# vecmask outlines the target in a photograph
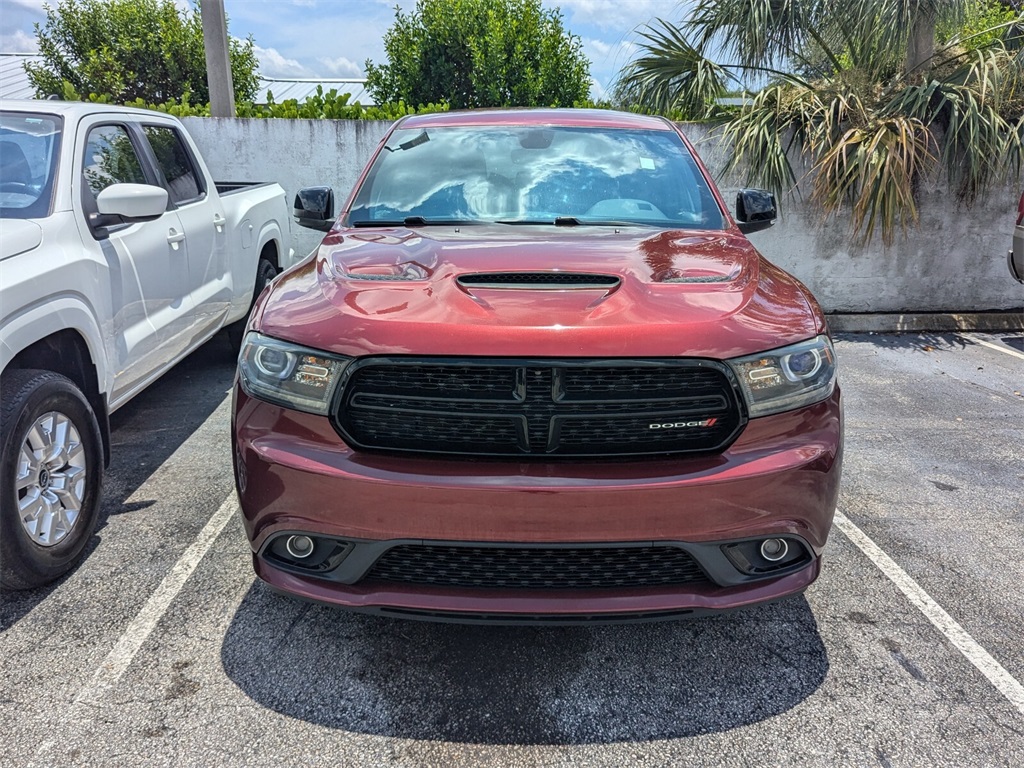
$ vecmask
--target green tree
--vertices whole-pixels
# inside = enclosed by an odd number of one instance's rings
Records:
[[[914,192],[923,178],[943,173],[961,200],[971,205],[995,181],[1021,173],[1024,77],[1020,55],[1010,49],[1008,31],[1024,19],[1017,14],[983,34],[972,26],[988,17],[990,3],[974,0],[849,0],[838,14],[833,0],[698,0],[692,16],[681,28],[663,21],[645,31],[642,55],[622,70],[618,94],[648,109],[663,110],[682,104],[704,115],[715,112],[715,97],[728,82],[769,82],[739,112],[726,117],[724,132],[732,147],[726,172],[742,168],[754,181],[779,193],[792,191],[799,180],[790,158],[797,156],[809,166],[812,197],[830,215],[849,212],[852,229],[866,242],[878,229],[886,243],[919,220]],[[710,61],[709,52],[714,50],[725,64]]]
[[[29,78],[39,97],[64,94],[66,81],[77,93],[107,95],[115,104],[139,99],[152,103],[163,103],[190,94],[194,102],[207,103],[209,99],[201,17],[198,13],[178,9],[173,0],[60,0],[55,8],[45,5],[46,21],[34,27],[42,63],[24,65]],[[258,84],[258,63],[251,38],[245,41],[228,40],[235,96],[238,101],[250,101],[255,97]]]
[[[408,104],[447,103],[453,108],[505,106],[571,106],[586,99],[590,87],[589,62],[583,55],[581,39],[565,31],[559,11],[542,9],[540,0],[418,0],[415,10],[407,14],[396,8],[396,20],[385,34],[384,45],[388,63],[379,65],[367,60],[367,89],[379,103],[403,101]]]
[[[938,33],[942,40],[958,40],[966,50],[976,50],[986,47],[995,41],[1008,35],[1006,24],[1016,21],[1017,13],[1007,0],[978,0],[967,5],[965,16],[961,23],[953,25],[945,24],[939,26]]]

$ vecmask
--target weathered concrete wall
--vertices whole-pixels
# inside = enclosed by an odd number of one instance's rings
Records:
[[[924,189],[920,197],[921,226],[887,248],[877,238],[866,247],[855,245],[844,220],[822,221],[818,211],[797,199],[782,201],[782,217],[774,228],[751,236],[752,243],[768,258],[804,281],[828,312],[971,312],[993,310],[1020,310],[1024,303],[1024,289],[1011,279],[1005,265],[1018,193],[1011,189],[996,192],[967,211],[941,186]],[[292,198],[298,188],[317,185],[333,186],[338,206],[344,202],[359,173],[390,123],[377,121],[269,120],[189,118],[184,121],[218,180],[278,181]],[[732,201],[742,180],[721,178],[724,155],[719,141],[703,126],[688,125],[683,127],[718,181],[727,200]],[[297,252],[310,252],[320,240],[319,233],[294,226],[293,233]]]

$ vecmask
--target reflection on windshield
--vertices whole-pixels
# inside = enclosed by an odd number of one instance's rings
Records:
[[[515,126],[511,127],[451,127],[394,131],[358,192],[349,219],[351,225],[366,226],[376,222],[397,224],[413,216],[427,222],[443,220],[555,223],[556,218],[562,221],[632,223],[678,228],[723,229],[724,223],[721,211],[688,150],[674,131]]]
[[[0,116],[0,215],[4,218],[37,218],[49,215],[60,137],[61,123],[53,116],[28,113],[2,112]]]

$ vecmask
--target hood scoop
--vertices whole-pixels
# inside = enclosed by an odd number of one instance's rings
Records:
[[[675,277],[670,277],[660,281],[667,283],[717,283],[730,282],[738,276],[738,272],[727,275],[698,275]]]
[[[654,281],[660,283],[704,284],[717,283],[728,283],[737,279],[741,273],[741,269],[737,266],[725,274],[704,269],[692,269],[688,270],[672,269],[658,273],[653,276]]]
[[[505,272],[464,274],[457,278],[458,284],[465,288],[551,290],[564,290],[568,289],[581,290],[612,290],[620,284],[620,278],[612,275],[550,271],[536,272]]]

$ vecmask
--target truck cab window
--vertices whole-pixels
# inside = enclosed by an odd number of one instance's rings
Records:
[[[166,180],[171,201],[177,205],[201,198],[205,191],[201,185],[194,164],[177,132],[171,128],[152,126],[145,126],[144,132],[153,150],[158,165]]]
[[[95,210],[95,196],[105,188],[116,183],[148,183],[138,156],[125,127],[115,125],[105,125],[93,128],[88,135],[83,161],[83,176],[85,189],[91,192],[92,201],[88,201],[88,195],[84,195],[88,204],[92,203],[91,209]]]
[[[50,116],[28,113],[2,112],[0,116],[0,215],[4,218],[31,218],[47,216],[50,211],[62,126],[60,120]]]

